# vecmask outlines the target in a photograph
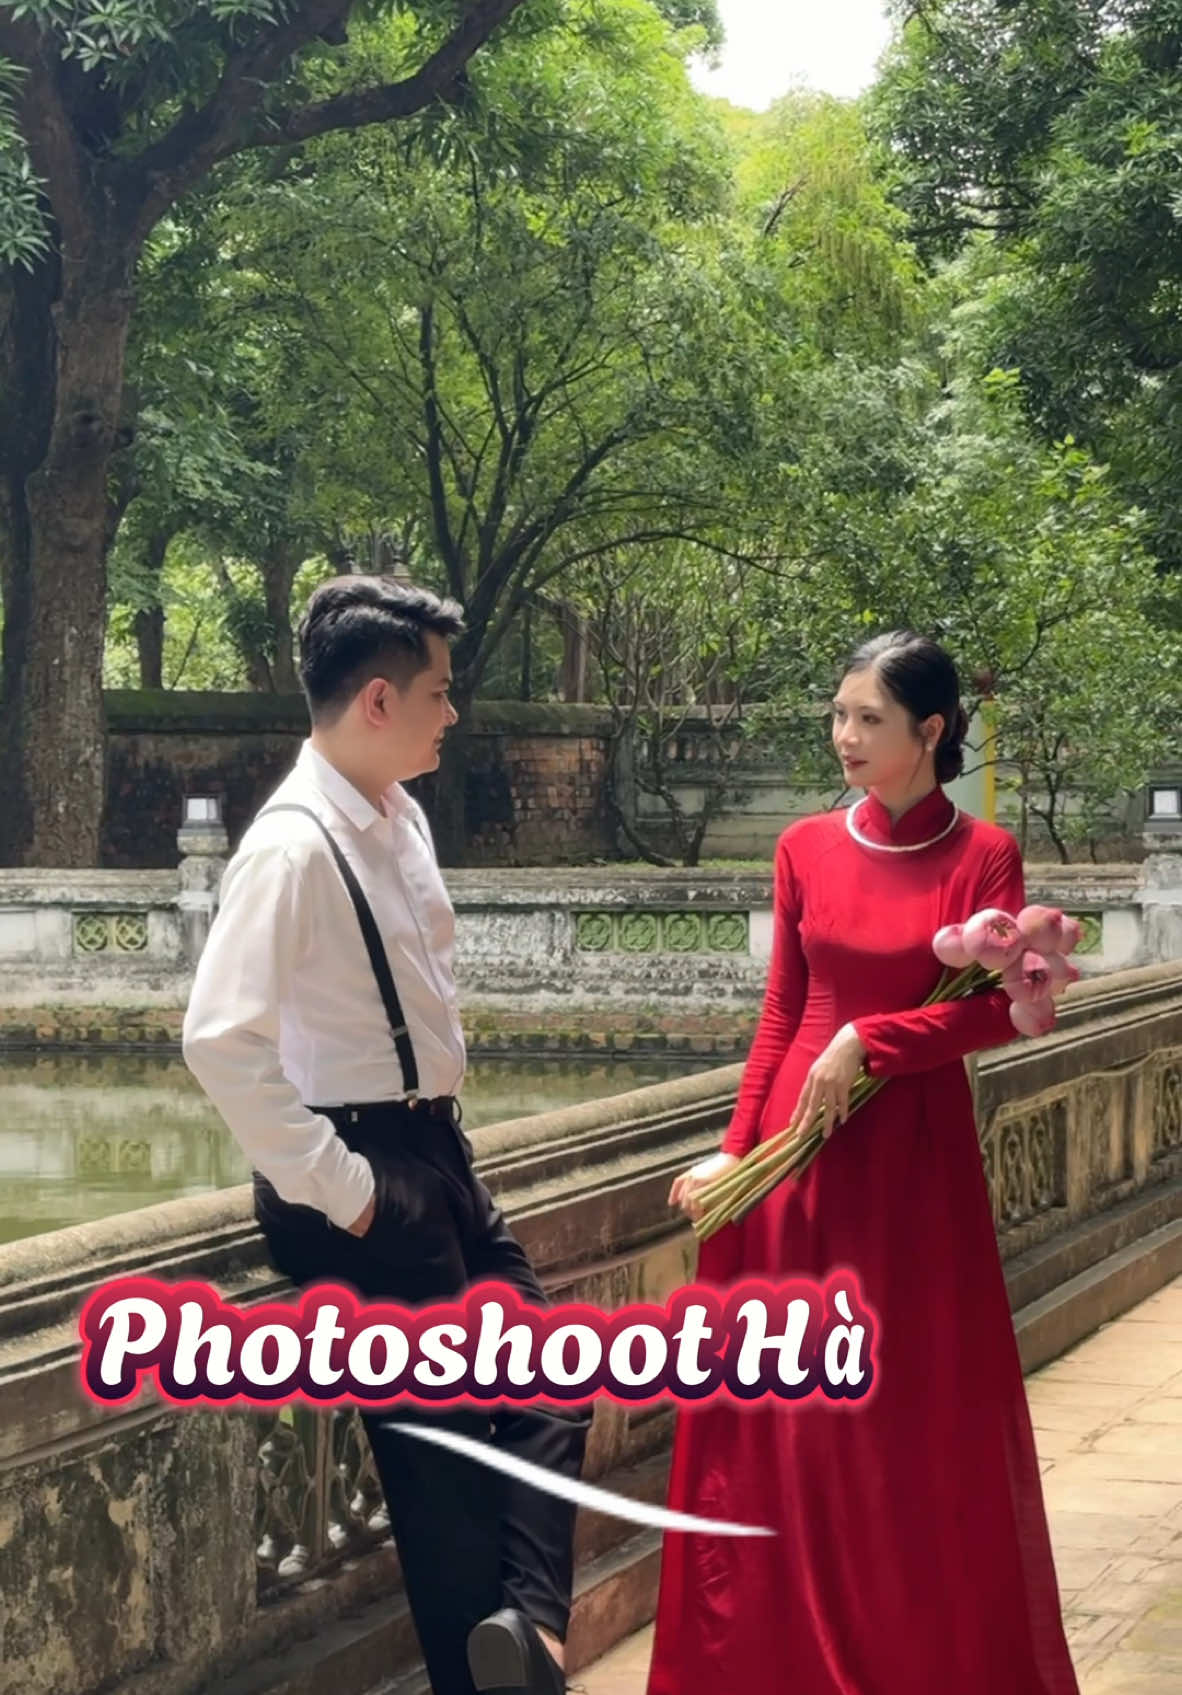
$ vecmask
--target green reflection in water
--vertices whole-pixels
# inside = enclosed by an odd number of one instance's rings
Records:
[[[0,1055],[0,1243],[183,1196],[241,1183],[249,1178],[249,1165],[179,1057],[148,1055]],[[676,1060],[654,1058],[637,1061],[477,1059],[469,1067],[463,1098],[465,1128],[607,1096],[718,1063],[712,1059]]]

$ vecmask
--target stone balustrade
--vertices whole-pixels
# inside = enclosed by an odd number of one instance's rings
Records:
[[[457,910],[457,976],[465,1002],[492,1006],[509,1001],[517,1011],[560,1006],[756,1006],[763,990],[772,936],[771,870],[733,871],[607,868],[449,871],[446,878]],[[190,832],[179,871],[0,872],[0,966],[7,1005],[182,1006],[214,910],[222,861],[216,835]],[[1027,869],[1029,897],[1079,914],[1086,929],[1078,960],[1085,973],[1114,971],[1176,954],[1182,945],[1174,913],[1182,910],[1182,856],[1175,851],[1145,862],[1160,880],[1147,888],[1142,866],[1031,865]]]
[[[284,1292],[265,1262],[243,1188],[171,1202],[0,1248],[0,1695],[199,1695],[305,1695],[328,1686],[349,1695],[374,1687],[420,1695],[414,1644],[366,1450],[351,1412],[177,1410],[147,1392],[117,1409],[94,1406],[78,1386],[77,1315],[88,1293],[111,1277],[136,1273],[208,1281],[245,1304]],[[1182,963],[1111,973],[1072,989],[1051,1035],[983,1055],[971,1066],[985,1166],[1025,1364],[1033,1368],[1182,1270]],[[475,1132],[478,1161],[555,1296],[613,1309],[628,1301],[661,1299],[692,1276],[693,1241],[665,1207],[670,1177],[715,1143],[731,1111],[741,1069],[735,1066]],[[580,1521],[571,1663],[581,1665],[652,1613],[659,1551],[655,1536],[599,1515]],[[668,1409],[599,1404],[588,1455],[588,1476],[647,1499],[661,1496],[670,1431]]]

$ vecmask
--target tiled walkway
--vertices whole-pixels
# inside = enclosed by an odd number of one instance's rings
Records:
[[[1044,1475],[1044,1487],[1069,1638],[1083,1695],[1182,1695],[1182,1282],[1181,1278],[1028,1379],[1027,1387]],[[589,1695],[643,1695],[652,1634],[645,1630],[572,1679],[571,1689]]]

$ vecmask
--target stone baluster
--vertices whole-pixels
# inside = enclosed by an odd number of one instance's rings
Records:
[[[178,872],[179,883],[177,905],[180,916],[185,962],[191,966],[196,966],[217,909],[219,887],[228,857],[228,837],[222,820],[220,798],[208,796],[185,796],[184,819],[177,836],[180,858]]]

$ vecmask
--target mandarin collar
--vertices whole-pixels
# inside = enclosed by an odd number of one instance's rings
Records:
[[[873,793],[867,793],[863,799],[855,802],[854,822],[859,832],[869,840],[891,846],[906,846],[921,842],[940,832],[952,819],[955,808],[941,787],[937,786],[894,821],[885,807]]]

